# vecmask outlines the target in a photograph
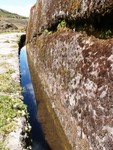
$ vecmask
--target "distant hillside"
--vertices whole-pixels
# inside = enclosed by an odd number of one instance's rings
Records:
[[[23,16],[17,15],[19,14],[12,13],[2,9],[0,9],[0,33],[5,32],[11,32],[20,31],[25,32],[27,25],[28,18]]]
[[[17,14],[9,12],[3,9],[0,9],[0,18],[16,18],[23,19],[27,19],[27,17],[21,16]]]

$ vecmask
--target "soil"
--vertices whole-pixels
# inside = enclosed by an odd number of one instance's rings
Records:
[[[0,34],[0,103],[0,130],[0,149],[4,150],[6,149],[11,150],[9,149],[14,150],[18,149],[19,150],[23,150],[24,148],[22,147],[25,147],[30,150],[32,148],[29,146],[27,147],[25,142],[28,137],[28,133],[30,129],[29,123],[27,123],[28,119],[27,109],[22,100],[23,99],[22,94],[22,89],[20,83],[19,63],[18,54],[18,43],[20,36],[24,33],[12,33],[10,34]]]

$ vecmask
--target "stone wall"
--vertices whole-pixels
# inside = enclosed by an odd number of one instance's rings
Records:
[[[110,14],[112,12],[113,8],[113,1],[111,0],[102,0],[104,1],[98,0],[59,0],[47,0],[49,1],[43,0],[37,0],[37,2],[31,9],[29,25],[27,39],[27,41],[29,41],[34,37],[37,35],[42,33],[44,29],[50,28],[53,24],[54,24],[60,19],[74,20],[81,19],[86,19],[90,18],[91,23],[92,22],[96,19],[96,21],[100,21],[99,20],[100,15],[103,16],[106,14]]]
[[[57,116],[68,140],[73,150],[112,150],[113,146],[113,41],[112,36],[107,39],[100,39],[93,36],[92,35],[88,36],[85,31],[83,32],[80,31],[78,32],[73,29],[71,29],[58,20],[60,20],[68,18],[68,20],[72,20],[76,22],[76,19],[81,19],[84,21],[87,17],[87,21],[94,14],[99,14],[103,17],[106,13],[109,14],[112,10],[113,6],[113,2],[109,0],[101,1],[83,1],[74,0],[76,1],[60,0],[54,1],[50,0],[46,1],[38,0],[36,4],[32,7],[28,26],[27,35],[27,48],[29,57],[33,67],[37,76],[40,80],[43,87],[44,92],[46,93],[50,100],[51,105]],[[56,30],[52,31],[54,24],[58,24]],[[97,20],[97,15],[94,15],[94,20]]]

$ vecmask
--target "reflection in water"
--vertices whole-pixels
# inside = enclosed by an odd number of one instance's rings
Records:
[[[21,49],[20,58],[20,65],[21,79],[21,83],[24,90],[23,89],[24,102],[28,107],[28,111],[30,115],[30,119],[29,120],[30,124],[32,127],[32,150],[50,150],[50,149],[46,142],[44,138],[44,136],[41,126],[40,122],[37,119],[37,106],[35,98],[35,96],[33,88],[31,81],[28,65],[26,51],[25,47]]]

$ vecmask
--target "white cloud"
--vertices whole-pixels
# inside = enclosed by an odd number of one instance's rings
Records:
[[[18,6],[0,6],[1,9],[4,9],[10,12],[16,13],[20,15],[29,17],[30,9],[32,6],[32,4],[28,4],[28,5],[22,7]]]
[[[35,96],[33,86],[31,82],[27,84],[26,84],[25,88],[27,92],[29,92],[31,95],[33,101],[34,99],[34,103],[36,103],[35,98]]]

